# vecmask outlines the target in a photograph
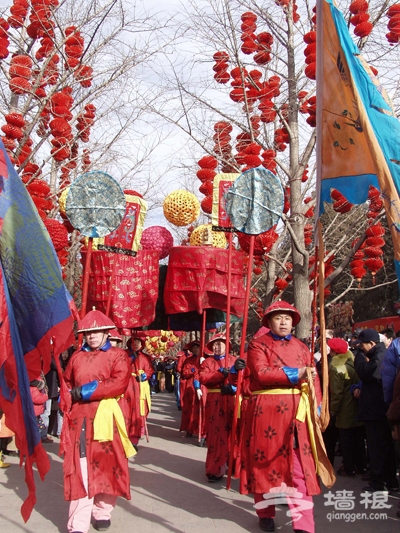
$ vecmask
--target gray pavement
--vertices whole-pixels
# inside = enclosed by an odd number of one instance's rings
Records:
[[[151,442],[140,441],[139,453],[130,460],[132,500],[128,501],[120,498],[114,511],[110,533],[160,533],[164,532],[183,533],[217,532],[224,533],[260,532],[251,497],[238,494],[238,480],[232,481],[232,490],[226,492],[225,483],[208,484],[203,467],[207,449],[198,447],[195,439],[186,437],[179,432],[180,414],[176,407],[173,394],[159,393],[153,397],[153,410],[149,417],[148,426]],[[66,526],[69,503],[63,500],[62,473],[62,463],[58,455],[58,444],[46,444],[52,467],[44,482],[37,477],[37,503],[28,524],[24,524],[20,514],[20,506],[27,493],[22,469],[18,468],[18,458],[7,459],[12,465],[7,469],[0,469],[0,531],[6,533],[28,532],[37,533],[67,532]],[[358,476],[354,479],[340,478],[331,490],[331,498],[323,497],[329,492],[324,487],[323,494],[314,499],[315,505],[316,532],[337,533],[370,533],[380,530],[385,533],[400,532],[400,520],[396,519],[398,496],[394,495],[384,496],[383,501],[369,499],[362,505],[361,489],[367,483]],[[287,506],[277,506],[276,531],[283,533],[292,531],[290,520],[286,515]],[[371,519],[377,513],[387,515]]]

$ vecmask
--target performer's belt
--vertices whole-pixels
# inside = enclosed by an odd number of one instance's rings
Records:
[[[140,416],[146,416],[145,402],[147,402],[148,410],[150,413],[151,409],[151,401],[150,386],[147,380],[145,381],[139,381],[140,399]],[[141,376],[144,372],[143,370],[139,370],[137,374],[132,372],[132,376],[137,376],[137,375]]]
[[[116,398],[108,398],[100,401],[94,420],[94,440],[101,442],[109,441],[113,441],[114,432],[113,425],[114,418],[115,418],[117,429],[127,458],[135,455],[136,451],[129,439],[123,415],[119,404]]]
[[[311,408],[308,393],[308,383],[302,383],[300,389],[294,388],[281,388],[261,390],[252,392],[252,395],[263,395],[267,394],[286,395],[301,395],[296,414],[296,420],[303,422],[303,424],[306,419],[309,432],[312,452],[316,466],[316,471],[318,474],[318,460],[317,449],[315,439],[314,429],[311,416]]]
[[[207,389],[207,392],[210,393],[220,393],[221,391],[221,389],[216,389],[217,388],[213,389]]]

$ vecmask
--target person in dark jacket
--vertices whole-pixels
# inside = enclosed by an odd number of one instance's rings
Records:
[[[387,412],[387,417],[392,430],[392,436],[398,451],[400,448],[400,372],[398,372],[395,380],[393,394],[393,399],[391,403]],[[396,515],[400,519],[400,500],[398,500]]]
[[[370,484],[362,489],[366,491],[381,491],[387,489],[391,491],[397,491],[399,486],[396,476],[395,448],[392,440],[390,427],[386,417],[387,405],[384,400],[381,372],[381,366],[385,352],[385,345],[380,341],[379,334],[376,330],[367,328],[361,331],[358,337],[360,347],[355,354],[355,369],[361,381],[361,389],[359,395],[359,405],[358,418],[365,423],[366,429],[367,443],[370,462]]]
[[[331,418],[335,420],[335,425],[339,429],[341,446],[343,458],[343,466],[337,471],[337,475],[355,477],[357,468],[358,473],[366,473],[365,431],[364,424],[356,419],[358,402],[351,391],[351,386],[360,383],[354,367],[354,355],[349,349],[348,343],[343,338],[331,338],[326,342],[330,348],[329,382],[330,390],[330,410]]]

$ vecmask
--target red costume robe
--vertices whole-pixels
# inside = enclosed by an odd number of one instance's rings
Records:
[[[181,378],[186,382],[185,393],[182,410],[182,417],[180,431],[187,431],[187,433],[194,435],[198,435],[199,431],[199,427],[200,409],[203,409],[203,415],[207,391],[206,387],[201,386],[201,388],[203,395],[200,402],[199,400],[194,385],[194,379],[198,380],[199,372],[201,367],[200,356],[192,356],[186,358],[182,369]],[[200,430],[200,437],[205,437],[205,431],[204,416],[202,416],[202,422]]]
[[[66,447],[63,467],[64,473],[64,495],[66,500],[76,500],[87,496],[83,483],[80,462],[81,439],[86,434],[85,442],[88,471],[88,497],[91,498],[100,493],[124,497],[130,499],[130,485],[128,463],[114,419],[114,437],[112,441],[100,442],[94,440],[93,422],[101,399],[116,398],[124,394],[129,382],[130,368],[129,359],[124,350],[112,347],[106,350],[98,350],[90,351],[80,350],[74,353],[66,368],[64,376],[65,382],[69,389],[97,380],[98,386],[91,396],[89,401],[81,401],[72,404],[71,412],[65,417],[62,432],[67,432],[67,437],[70,441],[70,446]],[[124,415],[124,401],[119,404]],[[85,422],[85,432],[82,434],[82,427]]]
[[[182,373],[183,367],[186,361],[190,356],[190,352],[188,352],[188,353],[179,357],[177,362],[176,369],[176,373],[178,373],[181,377]],[[180,379],[179,385],[180,397],[180,405],[183,410],[184,401],[184,397],[187,384],[185,379]]]
[[[223,473],[223,468],[228,462],[230,447],[230,435],[232,424],[235,399],[235,395],[222,395],[219,390],[223,384],[230,384],[236,386],[237,380],[237,374],[231,374],[225,379],[223,374],[218,369],[226,366],[225,358],[216,360],[212,355],[202,363],[199,374],[199,382],[207,387],[207,396],[205,408],[205,431],[207,443],[206,474],[220,477]],[[229,354],[227,363],[228,369],[233,366],[236,358]]]
[[[283,482],[289,487],[293,487],[293,450],[296,439],[299,448],[302,468],[304,473],[307,490],[310,496],[321,493],[316,473],[316,467],[312,451],[307,423],[296,420],[297,409],[300,399],[300,394],[285,394],[284,391],[290,393],[291,389],[300,389],[301,384],[292,384],[288,376],[297,373],[291,370],[306,366],[314,367],[314,360],[306,345],[294,337],[289,340],[281,339],[275,340],[270,333],[251,341],[248,349],[247,362],[250,373],[250,388],[251,392],[265,390],[282,390],[277,394],[254,394],[250,397],[246,411],[241,457],[240,493],[267,494],[273,487],[280,487]],[[315,387],[318,401],[320,401],[319,382],[315,381]]]
[[[144,434],[145,428],[145,422],[149,412],[150,406],[146,400],[143,400],[144,413],[143,417],[141,414],[140,403],[140,383],[136,380],[136,376],[145,374],[147,378],[143,381],[148,381],[154,372],[154,370],[149,357],[140,350],[139,350],[134,358],[135,352],[127,351],[131,363],[130,368],[130,378],[128,387],[125,396],[126,401],[129,407],[128,436],[136,442]]]

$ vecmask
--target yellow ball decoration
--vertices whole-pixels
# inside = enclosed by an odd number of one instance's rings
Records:
[[[102,243],[103,240],[100,238],[93,238],[92,241],[92,250],[97,251],[98,249],[98,245]],[[89,239],[90,238],[86,237],[84,239],[84,243],[86,247],[88,247]]]
[[[224,232],[217,232],[211,230],[212,224],[203,224],[194,229],[190,237],[190,246],[202,246],[208,238],[209,232],[211,233],[212,241],[212,246],[218,248],[225,249],[227,245],[227,241]]]
[[[66,202],[69,190],[69,187],[65,189],[61,194],[58,201],[59,205],[59,209],[61,214],[64,215],[66,214]]]
[[[168,221],[177,226],[185,226],[190,224],[196,220],[200,213],[200,204],[195,195],[187,191],[182,190],[178,190],[169,194],[164,200],[163,207],[164,215]]]

